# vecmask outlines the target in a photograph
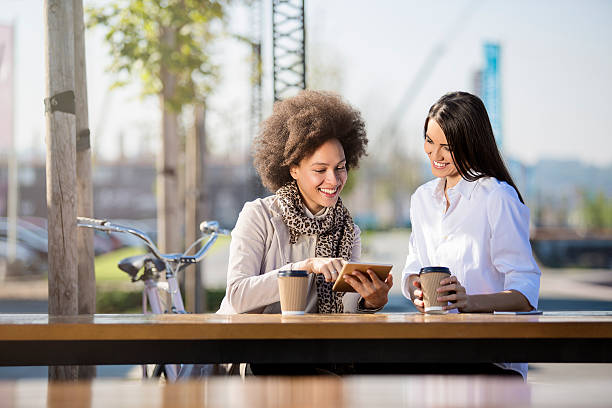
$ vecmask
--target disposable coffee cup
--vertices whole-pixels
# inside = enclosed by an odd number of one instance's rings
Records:
[[[451,275],[450,270],[446,267],[434,266],[436,267],[425,267],[420,270],[419,276],[421,288],[423,293],[424,309],[426,313],[433,314],[443,314],[448,312],[444,308],[444,306],[448,305],[448,302],[438,302],[437,297],[447,295],[447,292],[438,293],[437,289],[441,286],[439,282]]]
[[[281,308],[283,315],[304,315],[307,301],[307,295],[309,283],[308,272],[303,270],[292,270],[290,271],[280,271],[278,274],[278,280]]]

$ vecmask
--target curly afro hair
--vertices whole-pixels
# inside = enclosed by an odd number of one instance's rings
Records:
[[[290,173],[291,166],[299,164],[303,158],[310,156],[324,143],[331,139],[338,139],[344,149],[347,169],[356,168],[361,157],[366,154],[367,139],[365,125],[359,112],[341,99],[339,95],[329,92],[305,90],[291,98],[275,103],[272,115],[263,122],[261,132],[254,141],[254,166],[259,175],[264,186],[273,192],[292,180]]]

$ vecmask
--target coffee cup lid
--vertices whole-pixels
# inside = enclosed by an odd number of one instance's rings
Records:
[[[278,276],[279,277],[306,277],[308,276],[308,272],[304,270],[291,270],[287,271],[279,271]]]
[[[430,267],[425,267],[421,268],[419,275],[422,274],[433,272],[443,273],[447,273],[450,274],[450,271],[448,267],[438,266],[428,266]]]

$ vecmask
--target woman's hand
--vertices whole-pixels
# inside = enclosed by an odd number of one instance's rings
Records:
[[[310,258],[294,264],[294,269],[302,269],[306,270],[310,273],[321,274],[325,277],[325,282],[335,282],[344,265],[348,262],[341,258]]]
[[[451,276],[451,277],[443,279],[440,283],[441,286],[437,289],[437,293],[452,292],[445,295],[438,295],[437,298],[440,302],[447,301],[451,304],[444,306],[444,310],[449,310],[457,308],[460,311],[467,311],[468,307],[469,298],[464,287],[459,282],[455,276]],[[412,286],[415,288],[411,290],[413,303],[418,311],[425,314],[423,295],[423,293],[418,275],[412,275],[410,278]]]
[[[411,280],[411,283],[414,287],[414,289],[409,290],[412,295],[412,299],[413,303],[418,311],[422,313],[425,313],[424,307],[423,294],[420,283],[420,279],[418,275],[412,275],[408,278]]]
[[[451,276],[440,281],[441,285],[437,290],[438,294],[437,300],[442,302],[447,301],[451,304],[444,306],[444,310],[451,310],[457,308],[460,312],[469,311],[469,297],[466,292],[466,290],[459,282],[456,276]],[[443,296],[440,294],[446,292],[451,292]]]
[[[455,293],[451,293],[445,296],[440,296],[438,299],[442,301],[448,300],[451,304],[445,307],[445,311],[456,308],[461,312],[478,313],[482,312],[505,311],[529,311],[534,309],[524,295],[518,291],[514,290],[505,290],[501,292],[486,294],[467,295],[466,290],[459,282],[456,277],[452,276],[451,278],[446,278],[441,283],[446,285],[439,288],[438,292],[455,291]]]
[[[383,282],[372,269],[368,269],[366,274],[360,271],[355,271],[350,275],[344,275],[344,280],[352,286],[363,298],[365,307],[369,309],[377,309],[384,306],[388,301],[388,293],[393,284],[393,279],[392,274],[389,274]]]

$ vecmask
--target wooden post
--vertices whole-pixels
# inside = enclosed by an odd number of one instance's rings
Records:
[[[198,104],[193,107],[194,121],[192,131],[187,134],[186,147],[185,176],[185,241],[188,246],[200,236],[199,225],[204,219],[202,204],[203,194],[203,171],[205,163],[205,108],[203,104]],[[187,310],[197,313],[205,312],[206,302],[206,294],[202,285],[202,274],[205,267],[202,263],[188,267],[185,271],[185,290]]]
[[[196,120],[198,123],[197,129],[196,127],[198,144],[197,148],[199,168],[198,189],[199,190],[197,208],[198,220],[196,228],[199,230],[199,223],[210,218],[209,193],[206,169],[208,161],[206,122],[206,103],[204,102],[201,107],[196,113]],[[196,281],[195,286],[200,288],[199,293],[200,297],[196,299],[196,313],[203,313],[207,311],[207,297],[206,286],[203,279],[205,272],[204,262],[198,265],[198,272],[195,277]]]
[[[176,75],[168,70],[162,62],[161,73],[161,80],[163,88],[160,101],[163,110],[162,119],[162,136],[161,151],[157,156],[157,180],[158,246],[162,252],[175,252],[180,251],[180,223],[179,210],[178,183],[177,166],[179,142],[178,135],[178,114],[170,108],[168,101],[175,93],[177,80]],[[176,33],[174,28],[167,27],[161,30],[161,40],[169,49],[173,49]]]
[[[76,138],[74,106],[74,40],[73,5],[72,1],[46,0],[44,10],[45,26],[46,88],[47,92],[46,107],[46,132],[47,155],[46,161],[48,218],[49,308],[49,315],[74,315],[78,314],[76,207],[77,209],[76,182]],[[53,380],[77,380],[77,366],[51,366],[49,370],[49,378]]]
[[[78,215],[93,218],[93,203],[91,154],[90,143],[90,135],[88,119],[88,106],[85,49],[85,31],[83,11],[83,0],[73,0],[74,16],[75,62],[75,103],[76,125],[76,162]],[[78,314],[95,314],[96,290],[94,263],[93,230],[85,228],[77,228],[78,266]],[[78,378],[82,380],[94,378],[96,373],[96,366],[79,366],[78,373]]]

